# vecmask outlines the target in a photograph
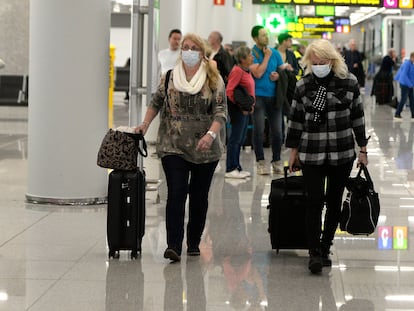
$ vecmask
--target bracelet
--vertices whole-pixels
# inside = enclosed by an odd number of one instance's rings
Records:
[[[148,127],[150,123],[147,121],[143,121],[142,124],[146,126],[147,127]]]
[[[218,135],[214,132],[209,130],[207,133],[209,135],[214,139],[212,140],[215,140],[217,136]]]
[[[365,154],[367,154],[369,152],[363,151],[361,149],[360,153]]]

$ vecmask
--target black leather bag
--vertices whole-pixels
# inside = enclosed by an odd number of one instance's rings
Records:
[[[372,180],[366,167],[362,164],[360,164],[360,169],[356,177],[349,177],[346,186],[348,192],[343,205],[340,223],[340,229],[354,235],[368,235],[374,232],[377,225],[380,212],[380,204],[378,194],[375,192]],[[360,175],[364,172],[365,179]]]
[[[397,108],[399,104],[398,100],[396,96],[393,96],[391,101],[390,106],[395,109],[397,109]]]
[[[250,95],[244,87],[240,85],[239,85],[235,88],[234,93],[234,99],[236,103],[240,106],[241,110],[250,112],[254,103],[254,97]]]

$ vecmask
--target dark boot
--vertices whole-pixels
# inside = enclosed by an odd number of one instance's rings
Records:
[[[330,246],[323,244],[322,243],[321,250],[321,255],[324,268],[325,267],[331,267],[332,265],[332,261],[330,257],[331,253],[330,250]]]
[[[311,272],[311,273],[316,274],[320,273],[322,271],[323,263],[320,250],[310,250],[309,253],[310,257],[309,258],[309,262],[308,267]]]

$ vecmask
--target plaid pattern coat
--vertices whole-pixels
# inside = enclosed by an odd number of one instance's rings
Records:
[[[339,165],[355,160],[355,140],[360,147],[367,145],[365,130],[364,112],[357,79],[351,73],[344,80],[334,75],[326,86],[327,90],[327,100],[319,122],[314,122],[316,110],[313,105],[319,86],[317,81],[312,74],[308,74],[297,82],[289,118],[286,146],[290,148],[297,148],[300,161],[308,165],[321,165],[326,163],[330,165]]]

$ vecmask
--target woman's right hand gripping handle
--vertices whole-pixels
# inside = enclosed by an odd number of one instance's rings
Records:
[[[149,126],[149,122],[145,121],[143,121],[140,125],[136,126],[134,131],[136,132],[134,133],[142,133],[142,135],[145,135],[147,131]]]
[[[300,165],[298,153],[298,149],[296,148],[291,148],[291,150],[289,158],[289,171],[291,172],[295,172],[300,170]]]

